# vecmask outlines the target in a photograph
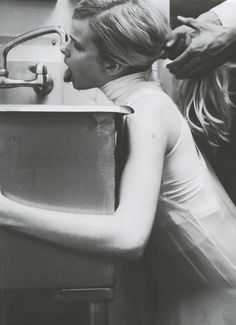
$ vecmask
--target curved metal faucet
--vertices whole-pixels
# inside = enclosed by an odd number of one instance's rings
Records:
[[[67,42],[68,36],[65,30],[59,26],[51,26],[47,27],[44,27],[22,34],[0,48],[0,88],[26,87],[33,87],[37,94],[42,95],[46,95],[50,93],[53,88],[53,81],[47,73],[47,67],[42,63],[38,63],[35,67],[30,69],[30,71],[36,74],[36,78],[32,80],[22,80],[12,79],[8,77],[9,73],[7,66],[7,56],[10,50],[22,43],[37,37],[48,34],[57,33],[60,37],[61,44]]]

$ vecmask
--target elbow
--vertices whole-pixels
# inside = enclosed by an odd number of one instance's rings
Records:
[[[140,238],[140,236],[136,236],[132,239],[129,233],[126,238],[123,233],[123,235],[118,241],[117,248],[118,246],[118,255],[123,258],[134,260],[140,259],[143,255],[146,247],[147,241],[147,239]]]
[[[130,218],[127,218],[127,214],[122,214],[116,217],[117,223],[115,223],[115,226],[110,234],[112,233],[110,244],[114,248],[113,252],[116,251],[116,255],[120,257],[132,260],[136,260],[142,258],[150,236],[152,227],[150,223],[144,223],[142,222],[133,224],[133,220],[136,220],[136,215],[133,219],[130,215]]]
[[[143,247],[132,247],[123,251],[123,257],[130,260],[136,260],[141,259],[143,255],[145,250],[145,246],[141,246]]]

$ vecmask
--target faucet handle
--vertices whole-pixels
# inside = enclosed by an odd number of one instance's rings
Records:
[[[43,63],[36,63],[38,64],[28,66],[28,70],[35,74],[36,76],[34,90],[39,96],[43,96],[47,95],[52,91],[53,87],[53,82],[52,78],[48,75],[46,65]]]
[[[37,74],[41,74],[46,75],[47,73],[47,68],[45,64],[43,63],[38,63],[34,65],[29,65],[28,68],[29,71],[37,75]]]

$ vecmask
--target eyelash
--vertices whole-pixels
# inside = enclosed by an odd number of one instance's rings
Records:
[[[78,46],[75,42],[74,45],[77,50],[82,51],[82,49],[79,45]]]
[[[78,51],[82,51],[83,50],[80,45],[78,45],[71,37],[70,40],[73,45]]]

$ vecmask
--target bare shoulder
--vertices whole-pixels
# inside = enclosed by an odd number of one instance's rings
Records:
[[[178,124],[176,122],[178,118],[178,114],[176,106],[170,97],[162,91],[157,90],[150,93],[146,95],[141,96],[137,96],[137,100],[133,100],[132,107],[134,109],[134,113],[129,116],[127,120],[128,125],[132,132],[139,133],[143,135],[147,135],[147,137],[151,137],[159,139],[159,142],[165,143],[167,147],[172,144],[178,136],[179,131]]]
[[[154,91],[153,91],[149,93],[141,95],[142,96],[137,96],[137,99],[133,100],[132,104],[132,108],[133,108],[136,114],[136,116],[141,115],[139,116],[143,115],[148,118],[149,116],[158,120],[164,120],[166,117],[168,120],[172,118],[174,119],[176,118],[177,110],[176,106],[172,100],[164,91],[156,89],[158,90]]]

